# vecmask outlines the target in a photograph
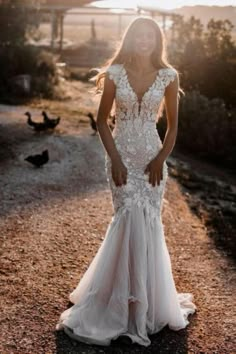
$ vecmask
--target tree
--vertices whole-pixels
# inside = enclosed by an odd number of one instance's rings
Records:
[[[184,21],[184,17],[180,15],[173,15],[172,18],[172,28],[171,26],[173,41],[174,39],[174,48],[179,52],[183,52],[187,43],[191,40],[199,40],[202,36],[203,30],[203,26],[200,21],[201,20],[197,19],[193,16],[192,16],[188,19],[190,20]]]
[[[1,23],[0,40],[0,98],[6,102],[14,102],[15,97],[23,95],[26,93],[27,97],[40,95],[46,97],[52,97],[54,90],[54,85],[58,83],[57,70],[55,63],[55,59],[52,54],[43,52],[40,48],[27,44],[27,37],[37,25],[40,18],[38,10],[39,0],[14,0],[6,1],[0,4],[0,19]],[[30,90],[26,92],[22,88],[22,76],[30,78]]]
[[[181,81],[182,85],[185,90],[198,90],[203,94],[209,98],[223,98],[228,107],[235,106],[236,98],[235,82],[236,80],[236,47],[232,39],[231,33],[233,26],[229,20],[217,20],[211,19],[207,25],[205,33],[203,27],[199,20],[192,17],[185,22],[181,16],[174,17],[172,30],[175,34],[173,44],[170,44],[170,56],[171,60],[179,70],[181,74]]]
[[[208,56],[211,57],[215,56],[220,57],[226,59],[235,57],[236,53],[234,43],[232,39],[231,32],[234,27],[229,20],[223,20],[225,21],[211,19],[207,25],[207,31],[205,34],[205,44]]]
[[[26,41],[27,37],[27,32],[30,28],[34,27],[37,22],[38,15],[37,6],[39,2],[38,0],[29,0],[31,1],[23,0],[5,0],[0,6],[0,20],[1,24],[0,39],[0,47],[16,47],[24,45]],[[34,5],[34,7],[30,8],[29,5]]]

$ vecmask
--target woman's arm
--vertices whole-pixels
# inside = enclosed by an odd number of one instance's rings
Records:
[[[104,82],[104,88],[98,110],[97,119],[97,126],[100,137],[105,148],[111,160],[119,159],[120,156],[117,150],[108,124],[107,123],[107,119],[112,107],[113,101],[115,97],[115,90],[116,90],[114,82],[108,77],[107,73]]]
[[[163,145],[161,149],[158,154],[159,158],[163,158],[162,159],[164,162],[173,149],[175,144],[177,135],[178,127],[178,98],[179,82],[179,78],[178,74],[177,74],[174,81],[169,84],[166,88],[165,93],[165,104],[167,116],[167,129],[163,143]]]
[[[160,181],[163,177],[162,170],[163,172],[163,164],[166,159],[171,152],[175,144],[177,134],[178,126],[178,101],[179,79],[178,75],[177,73],[175,80],[169,84],[166,88],[165,93],[165,104],[167,115],[167,129],[163,143],[162,147],[155,158],[149,162],[145,169],[144,173],[149,173],[149,183],[153,185],[153,188],[156,184],[160,185]]]
[[[99,106],[98,110],[97,119],[97,126],[100,138],[111,160],[112,164],[112,176],[116,186],[120,186],[124,183],[125,185],[127,181],[127,168],[123,163],[120,155],[117,149],[110,129],[107,123],[107,119],[112,107],[113,102],[115,97],[115,93],[116,89],[115,84],[112,79],[110,79],[108,74],[106,73],[103,92]]]

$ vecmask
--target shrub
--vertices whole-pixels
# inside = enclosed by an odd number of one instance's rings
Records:
[[[199,91],[190,91],[181,97],[179,104],[179,117],[177,138],[175,148],[189,153],[227,168],[233,169],[236,162],[236,148],[235,144],[236,130],[236,108],[227,109],[223,100],[218,98],[209,100],[206,96],[200,94]],[[163,142],[167,125],[166,115],[165,113],[158,123],[157,128],[160,136]]]
[[[12,96],[18,96],[22,94],[16,87],[14,79],[19,75],[23,75],[26,74],[31,76],[31,89],[28,95],[30,97],[38,96],[47,97],[53,97],[54,85],[58,83],[58,78],[55,57],[51,54],[41,50],[36,47],[26,46],[16,47],[0,48],[0,64],[1,70],[0,97],[7,100]]]
[[[236,160],[236,149],[234,146],[234,139],[236,135],[236,109],[227,109],[223,100],[219,98],[215,98],[210,100],[206,97],[200,94],[199,91],[192,91],[186,93],[184,97],[180,100],[179,109],[179,125],[177,141],[177,145],[209,160],[215,161],[222,165],[227,165],[229,168]]]

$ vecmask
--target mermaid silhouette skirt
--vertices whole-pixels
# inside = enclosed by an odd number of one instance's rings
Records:
[[[62,313],[56,329],[63,329],[73,339],[89,344],[94,344],[106,346],[110,345],[111,341],[124,334],[130,337],[133,343],[137,343],[143,346],[148,346],[152,343],[147,335],[157,333],[167,324],[171,330],[179,330],[186,327],[189,322],[188,315],[194,313],[196,308],[192,301],[193,297],[192,293],[177,293],[173,278],[170,259],[165,240],[163,225],[161,218],[162,201],[167,177],[167,166],[164,162],[163,173],[163,178],[159,186],[153,187],[148,183],[148,176],[138,172],[137,169],[129,169],[127,184],[117,188],[111,178],[111,164],[107,156],[106,163],[108,178],[111,187],[115,213],[108,227],[103,241],[90,265],[77,286],[69,296],[70,300],[74,305]]]

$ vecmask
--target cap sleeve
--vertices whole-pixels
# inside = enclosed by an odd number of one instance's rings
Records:
[[[119,79],[119,74],[121,69],[121,65],[117,64],[113,64],[108,67],[106,71],[108,75],[109,79],[113,80],[116,86],[117,86]]]
[[[165,82],[165,87],[166,87],[171,83],[169,82],[173,82],[177,76],[177,71],[173,68],[168,68],[166,69]]]

